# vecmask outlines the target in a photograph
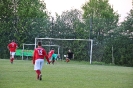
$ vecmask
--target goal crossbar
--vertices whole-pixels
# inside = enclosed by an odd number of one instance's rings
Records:
[[[35,38],[35,41],[37,39],[41,39],[54,40],[75,40],[88,41],[92,41],[92,39],[67,39],[55,38]]]
[[[58,45],[41,45],[44,46],[60,46]],[[27,44],[23,43],[23,47],[25,45],[36,45],[34,44]]]

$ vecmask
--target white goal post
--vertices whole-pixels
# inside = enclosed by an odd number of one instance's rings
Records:
[[[69,41],[74,40],[86,41],[90,41],[91,42],[90,45],[91,43],[90,50],[90,65],[92,62],[92,52],[93,44],[93,40],[91,39],[67,39],[55,38],[35,38],[35,49],[37,45],[37,40],[71,40]]]
[[[22,61],[24,57],[23,53],[25,49],[25,46],[36,46],[36,44],[27,44],[23,43],[22,56]],[[58,47],[58,55],[59,53],[60,46],[58,45],[41,45],[44,46],[53,46]],[[33,48],[33,50],[34,50],[34,49]]]

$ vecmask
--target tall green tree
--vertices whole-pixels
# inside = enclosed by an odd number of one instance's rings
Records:
[[[12,34],[10,34],[14,32],[12,32],[13,30],[14,25],[13,16],[14,16],[13,11],[14,8],[13,3],[11,0],[0,0],[0,37],[1,35],[0,43],[0,47],[1,45],[0,50],[0,55],[1,57],[0,58],[5,58],[7,54],[6,55],[7,51],[7,48],[6,47],[9,42],[9,40],[12,38],[10,38]]]
[[[16,1],[17,5],[17,10],[16,8],[17,12],[16,14],[17,24],[16,22],[17,26],[16,24],[17,33],[15,35],[18,41],[19,39],[20,43],[32,43],[34,42],[34,38],[36,37],[45,36],[41,33],[43,33],[43,31],[45,31],[48,16],[47,13],[46,8],[46,4],[44,2],[40,2],[40,0],[19,0],[17,3]]]
[[[128,14],[128,15],[124,21],[124,23],[123,21],[119,27],[119,31],[115,33],[117,33],[117,36],[119,33],[119,37],[118,35],[114,40],[115,42],[114,46],[115,50],[114,56],[115,60],[115,64],[120,65],[133,66],[133,58],[132,60],[133,54],[133,9],[131,9],[129,13]]]
[[[119,15],[115,12],[114,11],[112,6],[111,8],[111,6],[108,2],[108,0],[90,0],[84,4],[82,8],[84,12],[83,17],[85,19],[86,23],[86,25],[89,25],[88,28],[89,29],[91,30],[91,38],[95,38],[99,40],[100,41],[101,41],[105,38],[103,38],[105,34],[108,35],[109,31],[114,29],[115,26],[117,26],[118,20]]]
[[[2,57],[6,58],[8,55],[7,53],[8,51],[6,47],[9,42],[9,40],[14,39],[15,39],[18,44],[19,44],[19,48],[22,48],[22,44],[25,43],[34,43],[34,38],[37,37],[44,36],[42,37],[46,36],[43,34],[45,30],[47,33],[47,19],[48,17],[46,9],[46,5],[45,3],[40,1],[41,0],[0,0],[0,12],[1,10],[0,17],[0,27],[1,25],[0,32],[1,37],[2,35],[0,42],[1,47],[4,43],[4,46],[0,48],[1,52],[1,57],[4,58]],[[2,51],[3,50],[5,51]]]
[[[94,49],[95,51],[93,53],[93,60],[96,60],[101,61],[103,58],[102,57],[105,52],[104,52],[106,47],[103,46],[111,39],[116,28],[117,27],[119,15],[115,12],[114,13],[113,7],[109,4],[108,0],[89,0],[89,1],[85,3],[82,7],[84,14],[83,12],[83,16],[85,23],[86,27],[88,30],[89,38],[94,40],[94,44],[96,44]],[[112,43],[111,44],[112,46]]]
[[[59,31],[58,29],[59,33],[59,35],[63,35],[65,39],[66,38],[75,38],[75,35],[74,35],[76,31],[75,28],[76,27],[75,23],[81,21],[82,19],[82,15],[81,11],[80,11],[76,9],[73,9],[69,11],[64,11],[59,17],[57,14],[56,20],[56,24],[55,22],[56,26],[55,25],[56,29],[58,26]]]

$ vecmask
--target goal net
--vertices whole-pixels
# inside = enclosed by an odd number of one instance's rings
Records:
[[[45,51],[49,51],[52,47],[53,48],[55,49],[55,53],[59,52],[57,53],[61,55],[60,56],[62,60],[65,59],[64,55],[66,55],[69,49],[74,53],[74,60],[81,61],[89,61],[91,65],[92,61],[92,54],[93,40],[91,39],[68,39],[52,38],[35,38],[35,49],[37,46],[37,42],[40,41],[41,41],[43,45],[49,45],[49,47],[43,47],[47,50]],[[57,47],[54,47],[50,45],[57,45],[59,46],[58,48],[60,49],[57,49]]]

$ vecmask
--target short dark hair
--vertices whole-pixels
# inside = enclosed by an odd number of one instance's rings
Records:
[[[40,42],[38,42],[38,46],[42,46],[42,43]]]

